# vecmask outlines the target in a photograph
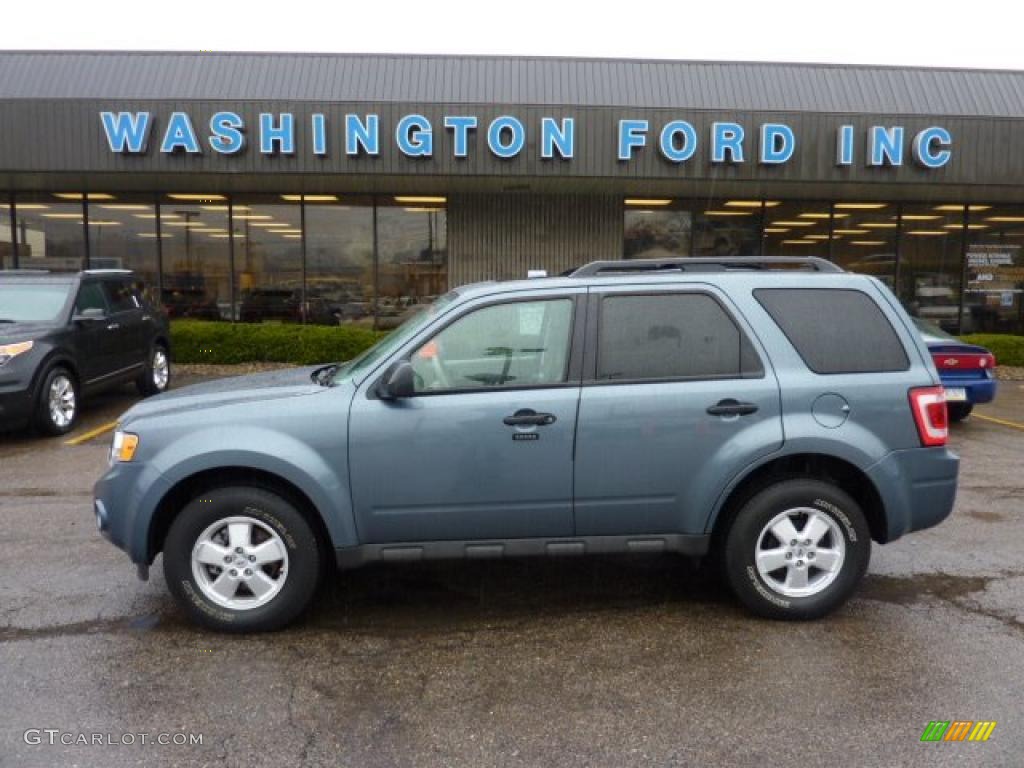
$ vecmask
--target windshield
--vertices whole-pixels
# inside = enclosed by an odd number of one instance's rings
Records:
[[[51,322],[56,321],[68,298],[70,284],[19,283],[0,284],[0,322],[16,323]]]
[[[912,319],[919,332],[925,339],[952,341],[960,341],[955,337],[949,334],[944,331],[938,326],[926,320],[915,317]]]
[[[340,367],[336,373],[335,378],[342,376],[356,376],[372,367],[379,361],[389,355],[417,333],[435,317],[442,309],[453,301],[459,295],[453,291],[440,297],[422,310],[409,317],[392,332],[349,362]]]

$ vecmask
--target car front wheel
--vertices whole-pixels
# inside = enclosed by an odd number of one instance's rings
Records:
[[[837,487],[826,482],[808,479],[783,481],[764,489],[744,504],[734,519],[725,541],[725,569],[731,588],[741,602],[757,615],[779,619],[813,619],[826,615],[840,606],[851,596],[866,571],[870,557],[871,540],[868,526],[862,510],[850,496]]]
[[[79,394],[77,382],[74,377],[66,368],[58,366],[47,372],[40,388],[36,406],[35,425],[42,434],[55,436],[65,434],[71,431],[77,422],[79,409]]]
[[[309,604],[317,588],[320,572],[320,555],[316,536],[306,519],[288,500],[260,488],[228,487],[209,491],[192,500],[173,522],[164,545],[164,570],[169,589],[194,621],[214,630],[229,632],[257,632],[278,630],[296,619]]]

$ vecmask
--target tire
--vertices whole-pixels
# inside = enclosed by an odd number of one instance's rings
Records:
[[[64,366],[54,366],[43,377],[37,397],[33,423],[37,430],[44,435],[57,436],[66,434],[74,428],[78,421],[81,398],[77,381],[73,374]]]
[[[819,618],[837,609],[852,595],[867,569],[871,550],[870,532],[862,510],[848,494],[827,482],[809,479],[795,479],[780,482],[762,490],[745,503],[734,519],[725,539],[723,560],[727,578],[732,590],[741,603],[758,616],[774,619],[806,620]],[[809,523],[816,517],[809,547],[803,544]],[[782,541],[771,530],[792,534],[790,541]],[[817,564],[827,562],[834,567],[824,569]],[[777,563],[781,566],[776,570],[768,570]],[[765,553],[759,558],[754,555],[759,551]]]
[[[310,524],[292,504],[274,493],[254,487],[225,487],[206,492],[186,505],[171,525],[164,544],[164,573],[170,591],[193,621],[212,630],[231,633],[278,631],[296,619],[308,606],[317,589],[321,573],[321,558],[317,538]],[[235,558],[230,564],[223,558]]]
[[[150,351],[148,359],[143,372],[135,383],[140,394],[146,397],[162,393],[169,387],[171,375],[169,354],[166,345],[161,342],[156,342]]]
[[[973,409],[973,404],[969,403],[947,403],[948,418],[950,422],[958,422],[967,418],[971,413]]]

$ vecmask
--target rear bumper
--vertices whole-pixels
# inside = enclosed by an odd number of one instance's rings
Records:
[[[887,528],[885,541],[892,541],[907,533],[935,526],[948,517],[954,507],[960,458],[946,447],[936,448],[916,448],[892,452],[868,469],[867,474],[879,491],[885,507]]]
[[[991,402],[995,396],[997,388],[997,383],[995,379],[971,379],[951,377],[940,377],[943,386],[947,388],[961,388],[966,389],[967,403],[974,404],[979,404]]]

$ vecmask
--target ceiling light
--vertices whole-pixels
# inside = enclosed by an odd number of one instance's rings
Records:
[[[908,214],[904,214],[900,217],[906,221],[921,221],[936,220],[943,217],[936,215]]]
[[[894,229],[898,227],[898,224],[886,222],[867,222],[858,224],[859,227],[871,229]]]
[[[49,209],[49,205],[37,203],[20,203],[16,202],[15,205],[19,211],[24,210],[42,210]]]
[[[945,205],[934,206],[934,210],[939,211],[944,211],[961,212],[965,209],[965,205],[958,205],[949,204]],[[987,205],[972,205],[966,206],[969,211],[981,211],[988,210],[993,206]]]
[[[201,228],[207,226],[203,222],[197,221],[186,221],[182,222],[178,221],[173,221],[165,223],[165,226],[172,227],[195,228]]]
[[[706,216],[718,216],[722,217],[749,216],[754,215],[749,211],[740,211],[718,210],[706,210],[702,213]]]
[[[789,232],[790,230],[787,228],[765,228],[764,231],[766,233],[776,234]]]
[[[272,220],[274,216],[263,214],[242,214],[240,215],[234,215],[232,218],[240,220]]]
[[[230,234],[215,233],[207,235],[213,238],[224,239],[232,237]],[[245,239],[243,235],[236,234],[234,239]]]
[[[783,240],[781,244],[796,245],[814,245],[818,243],[814,240],[796,239],[790,239],[788,240]]]
[[[828,219],[832,215],[829,213],[823,213],[809,212],[807,213],[801,213],[797,215],[801,218],[822,219]],[[846,213],[845,216],[849,216]]]
[[[1024,216],[990,216],[985,218],[985,221],[1007,223],[1015,223],[1024,222]]]
[[[291,202],[336,202],[340,199],[335,195],[281,195],[281,199]]]
[[[835,234],[848,235],[855,235],[868,234],[870,230],[864,229],[834,229],[833,232]]]
[[[303,235],[293,234],[286,234],[282,236],[286,239],[301,239]]]
[[[302,230],[298,228],[276,228],[274,229],[268,229],[267,231],[277,234],[301,234]]]
[[[889,206],[885,203],[836,203],[834,207],[838,209],[880,209]]]
[[[255,221],[257,222],[252,222],[247,226],[258,228],[278,228],[278,229],[289,226],[286,222],[266,221]]]
[[[829,239],[829,236],[825,234],[808,234],[804,235],[805,239],[814,240],[825,240]]]
[[[771,226],[783,226],[790,227],[794,226],[803,227],[811,227],[816,226],[816,223],[812,221],[775,221],[771,222]]]
[[[412,204],[427,203],[442,204],[446,203],[447,198],[442,196],[396,196],[393,200],[397,203],[408,203]],[[672,201],[665,201],[665,203],[652,203],[649,201],[645,204],[666,204]],[[628,200],[626,204],[630,204]]]
[[[983,224],[972,224],[967,224],[967,229],[972,230],[983,229],[987,229],[991,225]],[[954,230],[960,229],[964,228],[962,224],[946,224],[943,228]]]
[[[874,246],[885,245],[887,241],[881,240],[852,240],[847,243],[856,246]]]
[[[120,226],[121,222],[113,220],[92,220],[88,221],[90,226]]]
[[[948,236],[949,232],[941,230],[909,230],[905,234],[919,236]]]
[[[759,208],[763,206],[766,207],[774,207],[779,205],[781,201],[770,201],[748,200],[735,200],[725,202],[726,207]]]
[[[53,196],[61,199],[82,201],[87,198],[90,200],[111,200],[116,199],[114,195],[105,193],[90,193],[87,195],[84,193],[53,193]]]
[[[431,213],[445,210],[443,208],[433,207],[405,207],[403,210],[407,212],[420,213]]]
[[[167,195],[170,199],[182,201],[197,201],[201,202],[222,201],[226,201],[227,198],[223,195],[217,194],[178,193],[171,193]]]
[[[79,220],[83,218],[82,214],[78,213],[45,213],[41,215],[46,218],[61,219],[79,219]]]
[[[141,238],[157,238],[158,236],[156,233],[138,233],[137,236]],[[161,238],[171,238],[174,236],[169,233],[161,233],[159,236]]]
[[[203,205],[199,206],[204,210],[220,212],[226,212],[232,209],[235,211],[246,211],[251,210],[249,206],[239,205],[235,205],[231,206],[227,205]]]
[[[107,204],[98,206],[99,207],[106,210],[150,210],[151,206],[143,204]]]

